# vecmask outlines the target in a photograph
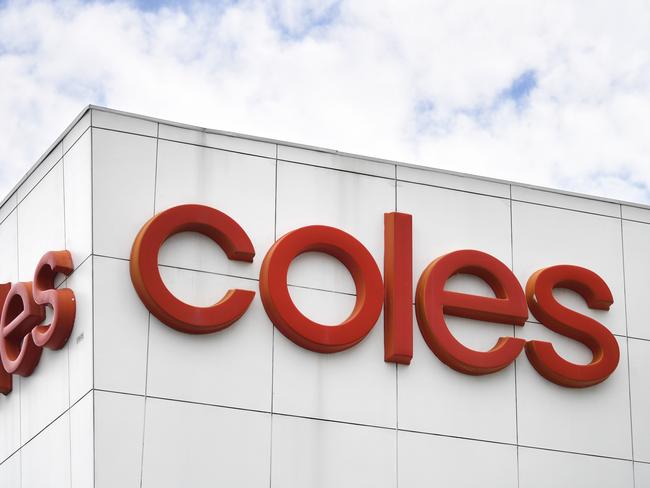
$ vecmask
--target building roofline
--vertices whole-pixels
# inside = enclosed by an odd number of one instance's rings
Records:
[[[377,163],[417,169],[450,175],[506,185],[514,185],[520,187],[590,200],[650,210],[650,205],[646,204],[581,193],[508,180],[442,169],[431,166],[384,159],[351,153],[304,144],[234,132],[207,128],[109,108],[88,103],[82,110],[48,148],[38,160],[0,202],[0,208],[15,194],[17,190],[42,162],[59,144],[77,123],[91,110],[95,110],[163,124],[175,127],[219,135],[232,137],[314,151]]]
[[[91,105],[87,105],[82,110],[55,140],[22,177],[4,197],[0,203],[0,207],[4,206],[20,187],[35,171],[39,166],[63,140],[64,138],[83,117],[86,113],[94,107]]]

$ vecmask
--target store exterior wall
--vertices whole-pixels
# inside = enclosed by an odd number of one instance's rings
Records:
[[[650,314],[646,306],[650,287],[650,208],[332,153],[258,139],[231,136],[90,107],[0,207],[0,282],[31,281],[38,259],[47,251],[69,249],[76,268],[61,285],[74,289],[78,310],[72,335],[62,350],[46,350],[31,377],[14,376],[13,392],[0,397],[0,487],[176,487],[185,486],[362,487],[479,486],[492,487],[650,487]],[[433,259],[457,249],[476,249],[490,254],[509,266],[523,287],[536,269],[559,264],[583,265],[604,278],[615,299],[610,311],[592,311],[576,293],[558,291],[561,302],[601,322],[615,335],[622,356],[614,374],[596,386],[576,390],[552,384],[535,371],[524,353],[501,372],[473,377],[453,371],[430,351],[413,319],[413,357],[410,366],[384,362],[383,316],[362,343],[342,352],[324,355],[298,347],[272,325],[260,300],[258,278],[263,257],[277,238],[294,229],[315,223],[338,227],[362,241],[382,269],[384,246],[384,213],[397,211],[413,215],[413,284]],[[175,331],[150,314],[134,290],[129,273],[130,249],[139,230],[154,214],[187,202],[215,207],[236,220],[249,235],[257,253],[253,263],[231,262],[215,244],[199,234],[183,233],[170,238],[159,254],[160,271],[169,289],[186,302],[207,307],[233,288],[256,291],[256,297],[243,317],[226,329],[212,334],[193,335]],[[345,267],[327,255],[312,253],[297,258],[289,272],[290,295],[303,313],[322,323],[339,323],[354,307],[355,286]],[[447,317],[452,333],[468,347],[486,351],[503,335],[550,341],[565,359],[584,364],[592,359],[587,347],[548,330],[531,316],[523,328]],[[478,279],[459,275],[448,284],[453,290],[489,294],[490,288]]]

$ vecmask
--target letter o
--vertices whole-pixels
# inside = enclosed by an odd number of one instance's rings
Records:
[[[383,301],[383,284],[379,268],[369,251],[355,238],[342,230],[327,226],[315,225],[303,227],[288,233],[282,237],[270,248],[263,262],[260,275],[260,293],[264,307],[270,319],[284,335],[299,346],[316,352],[329,353],[345,350],[360,342],[370,331],[377,321],[381,312]],[[311,320],[301,313],[290,298],[287,282],[288,271],[292,261],[299,255],[307,252],[323,252],[339,260],[348,270],[352,276],[356,289],[356,302],[352,313],[340,324],[333,326],[324,325]]]
[[[185,333],[200,334],[210,333],[226,328],[244,314],[256,294],[252,290],[230,289],[220,301],[208,307],[199,307],[188,304],[175,297],[163,283],[158,267],[158,254],[164,242],[173,235],[182,232],[196,232],[207,236],[223,249],[229,259],[240,261],[252,262],[255,253],[252,243],[243,229],[229,216],[213,208],[201,205],[181,205],[161,212],[149,220],[141,229],[134,242],[131,253],[130,272],[134,287],[142,301],[152,314],[168,326]]]

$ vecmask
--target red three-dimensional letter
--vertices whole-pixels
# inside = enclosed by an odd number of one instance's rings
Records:
[[[33,286],[34,301],[40,305],[48,305],[52,307],[52,318],[51,323],[36,326],[32,331],[33,342],[38,346],[56,350],[63,347],[71,334],[76,314],[76,307],[75,296],[71,288],[64,288],[56,289],[54,282],[55,276],[60,273],[68,275],[74,270],[70,251],[50,251],[41,258],[35,272]]]
[[[6,371],[0,360],[0,393],[5,395],[9,394],[12,390],[13,383],[12,379],[12,375]],[[4,306],[6,298],[11,287],[11,283],[0,284],[0,314],[1,316],[1,311]]]
[[[210,333],[226,328],[243,315],[254,298],[255,291],[237,289],[229,290],[220,301],[208,307],[199,307],[188,304],[175,297],[163,283],[158,267],[158,253],[163,244],[170,236],[182,232],[196,232],[207,236],[223,249],[229,259],[248,262],[252,262],[255,252],[249,237],[241,227],[229,216],[213,208],[201,205],[181,205],[162,212],[150,219],[142,228],[136,238],[131,251],[130,272],[133,284],[142,301],[152,314],[168,326],[185,333],[198,334]]]
[[[553,288],[566,288],[574,291],[582,296],[590,308],[608,310],[613,302],[612,294],[605,282],[595,272],[577,266],[559,265],[542,269],[534,273],[529,279],[526,286],[526,295],[531,312],[545,326],[558,333],[578,341],[589,347],[593,355],[592,361],[586,365],[572,363],[559,356],[549,342],[533,340],[526,343],[526,353],[530,361],[537,371],[547,379],[559,385],[578,388],[594,385],[605,380],[617,367],[620,355],[618,344],[615,338],[608,329],[595,320],[567,308],[557,302],[552,294]]]
[[[486,352],[476,351],[466,347],[454,338],[445,322],[445,314],[479,320],[518,325],[523,325],[528,315],[524,293],[512,272],[499,260],[483,252],[472,250],[462,250],[447,254],[435,260],[425,269],[418,283],[416,295],[416,313],[420,329],[429,347],[441,361],[460,372],[473,375],[481,375],[499,371],[513,362],[523,348],[526,341],[512,337],[501,337],[493,348]],[[450,277],[459,273],[473,275],[485,280],[493,291],[496,297],[486,297],[444,290],[445,284]]]
[[[284,335],[298,345],[317,352],[328,353],[345,350],[360,342],[370,331],[375,324],[381,312],[383,297],[381,274],[371,254],[358,240],[341,230],[332,227],[315,225],[304,227],[287,233],[276,242],[268,252],[263,262],[260,274],[260,293],[264,307],[270,319]],[[323,252],[336,258],[348,269],[355,283],[357,294],[355,307],[349,317],[340,324],[333,326],[324,325],[311,320],[301,313],[292,301],[287,285],[287,277],[290,264],[297,256],[306,252]]]
[[[17,282],[12,286],[7,295],[0,319],[0,356],[5,370],[11,374],[18,374],[22,376],[29,376],[37,365],[43,349],[35,344],[31,333],[33,328],[41,323],[45,317],[45,308],[34,301],[31,282]]]
[[[384,214],[384,280],[385,286],[384,321],[384,341],[385,361],[409,365],[413,355],[413,312],[412,303],[413,299],[412,268],[412,215],[403,213],[394,212]]]

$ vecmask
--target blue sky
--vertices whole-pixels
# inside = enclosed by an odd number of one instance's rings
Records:
[[[220,129],[282,139],[390,159],[646,203],[650,203],[650,123],[650,4],[644,0],[627,0],[615,10],[607,1],[490,2],[297,0],[194,2],[154,0],[85,2],[70,0],[49,2],[0,0],[0,131],[0,193],[5,194],[74,117],[88,103]]]
[[[514,79],[509,87],[500,94],[499,99],[502,101],[506,101],[510,100],[514,101],[517,106],[524,106],[528,98],[537,85],[537,74],[532,68],[524,71]]]

